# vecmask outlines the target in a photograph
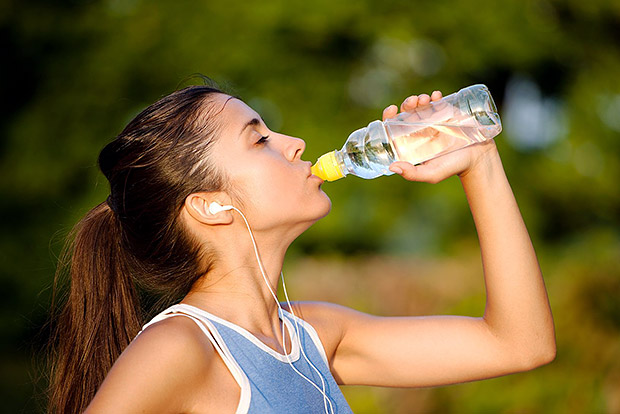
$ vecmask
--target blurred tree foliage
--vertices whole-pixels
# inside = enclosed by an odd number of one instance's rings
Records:
[[[559,358],[552,366],[533,374],[437,390],[432,410],[485,412],[620,412],[619,324],[620,263],[620,81],[620,3],[613,0],[416,1],[247,0],[242,2],[134,0],[5,0],[0,3],[0,40],[3,52],[0,133],[0,209],[2,220],[0,239],[0,394],[7,412],[41,412],[33,396],[32,354],[37,358],[46,334],[36,335],[45,320],[55,262],[64,235],[83,213],[107,196],[108,185],[96,168],[97,153],[138,112],[161,96],[190,83],[189,75],[202,72],[244,99],[262,114],[271,128],[307,140],[306,160],[313,160],[325,151],[339,147],[350,132],[380,117],[382,108],[411,94],[441,89],[445,95],[475,82],[488,84],[503,115],[505,131],[497,139],[504,164],[539,254],[548,282],[558,325]],[[323,187],[334,203],[331,214],[304,234],[292,247],[292,257],[365,254],[449,256],[476,237],[464,197],[456,178],[435,186],[409,183],[394,176],[367,181],[352,177]],[[354,397],[356,412],[381,412],[367,395]],[[468,312],[467,298],[453,305],[459,311]]]

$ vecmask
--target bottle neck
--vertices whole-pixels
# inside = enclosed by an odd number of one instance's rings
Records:
[[[349,173],[348,167],[347,166],[345,162],[346,156],[345,158],[341,150],[334,150],[334,156],[336,163],[337,169],[339,170],[341,177],[338,178],[341,178],[346,177]]]

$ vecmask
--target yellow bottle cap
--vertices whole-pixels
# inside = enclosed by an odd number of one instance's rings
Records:
[[[345,176],[339,167],[338,162],[336,158],[335,151],[332,151],[323,155],[322,155],[312,167],[311,170],[313,174],[327,181],[334,181],[344,177]]]

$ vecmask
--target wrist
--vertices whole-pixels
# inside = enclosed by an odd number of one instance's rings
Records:
[[[470,181],[476,181],[481,179],[488,178],[493,175],[498,170],[503,172],[503,168],[497,147],[493,140],[490,140],[482,144],[477,144],[472,147],[472,160],[470,166],[458,175],[463,184]]]

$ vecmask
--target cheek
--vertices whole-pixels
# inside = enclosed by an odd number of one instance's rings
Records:
[[[320,190],[311,185],[299,170],[292,169],[288,162],[282,160],[277,157],[266,157],[257,162],[253,160],[242,160],[238,158],[235,163],[233,185],[240,189],[239,195],[243,195],[243,201],[248,211],[253,210],[252,215],[267,216],[276,216],[280,218],[299,215],[303,211],[309,208],[315,208],[316,198]]]
[[[290,170],[280,175],[270,177],[267,183],[258,194],[261,204],[273,212],[279,219],[285,219],[305,217],[310,211],[316,209],[317,196],[320,190],[311,188],[308,182],[298,175],[293,174]],[[311,194],[312,190],[317,194]]]
[[[244,201],[246,205],[251,206],[255,210],[264,214],[266,211],[281,211],[289,205],[295,197],[295,190],[290,175],[279,173],[276,170],[271,172],[263,170],[255,169],[251,173],[246,175],[237,182],[242,191],[241,192],[245,197]]]
[[[300,194],[300,183],[293,178],[290,174],[275,174],[264,178],[256,185],[255,192],[263,204],[272,208],[276,208],[282,212],[291,206],[298,205]]]

